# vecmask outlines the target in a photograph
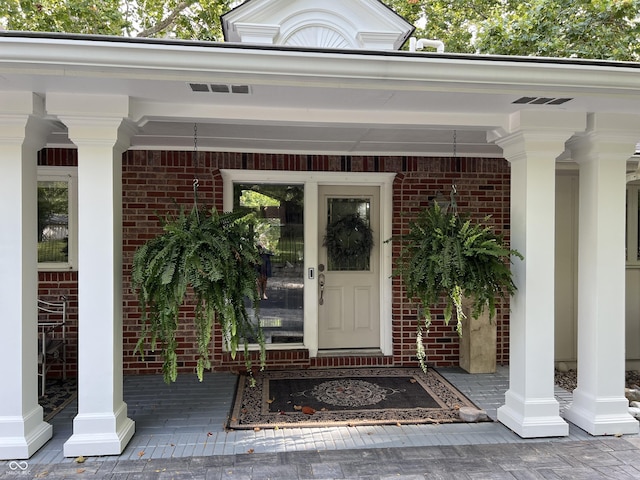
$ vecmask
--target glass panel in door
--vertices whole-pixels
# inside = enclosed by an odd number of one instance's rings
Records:
[[[362,244],[364,232],[362,227],[369,228],[371,224],[370,215],[371,203],[369,198],[329,198],[327,208],[327,226],[339,226],[339,233],[335,234],[334,240],[341,245],[340,251],[357,253],[348,255],[333,253],[329,248],[327,254],[327,268],[331,271],[370,271],[370,252],[368,251],[358,254],[360,245]]]

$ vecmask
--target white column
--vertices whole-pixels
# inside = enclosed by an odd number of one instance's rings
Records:
[[[580,166],[578,284],[578,387],[573,393],[573,403],[565,414],[565,418],[593,435],[631,434],[639,432],[639,423],[629,414],[627,401],[624,395],[625,371],[625,223],[626,165],[640,139],[640,117],[628,115],[592,114],[589,118],[587,135],[572,143],[572,151]]]
[[[69,137],[78,148],[78,264],[79,274],[78,297],[78,414],[73,421],[73,434],[64,445],[64,456],[90,456],[120,454],[133,435],[135,428],[134,422],[127,417],[127,406],[123,398],[122,341],[122,154],[129,144],[129,132],[124,131],[123,120],[128,114],[128,97],[51,94],[47,98],[47,111],[56,115],[68,128]]]
[[[575,131],[585,129],[585,115],[541,112],[537,111],[524,111],[511,117],[511,133],[495,142],[503,148],[505,158],[511,163],[511,246],[524,254],[524,262],[516,259],[511,267],[518,290],[511,300],[510,328],[510,378],[509,389],[505,395],[505,405],[498,409],[498,420],[522,437],[548,437],[568,435],[568,426],[559,414],[559,405],[554,396],[554,256],[555,234],[555,160],[564,150],[566,141]]]
[[[52,437],[52,426],[43,421],[43,409],[38,403],[37,346],[37,151],[44,146],[47,131],[34,114],[42,111],[41,101],[30,92],[0,93],[0,203],[0,216],[2,223],[0,230],[0,322],[2,329],[0,336],[0,360],[3,389],[0,398],[0,460],[27,459]]]

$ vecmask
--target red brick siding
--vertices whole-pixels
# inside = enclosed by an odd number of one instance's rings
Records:
[[[72,167],[77,166],[77,150],[73,149],[50,148],[48,149],[41,150],[38,154],[37,162],[39,166],[49,166]]]
[[[193,203],[193,179],[196,174],[199,180],[198,200],[200,204],[222,208],[223,186],[219,169],[378,172],[397,172],[393,197],[394,235],[406,231],[408,222],[440,191],[447,197],[453,183],[457,186],[458,211],[469,213],[479,219],[491,214],[491,223],[499,233],[509,234],[509,164],[503,159],[395,157],[353,157],[318,155],[258,154],[199,152],[197,163],[193,161],[193,152],[129,151],[123,155],[123,183],[124,369],[127,374],[157,373],[161,371],[161,359],[157,353],[146,351],[144,361],[133,352],[140,333],[140,310],[130,283],[130,272],[133,253],[144,242],[161,232],[158,215],[176,212],[176,205],[191,207]],[[417,319],[417,305],[406,299],[401,281],[393,279],[393,294],[392,329],[394,349],[392,357],[350,357],[309,359],[307,350],[267,351],[268,368],[293,368],[380,365],[415,365],[415,331]],[[436,366],[458,365],[459,342],[453,326],[444,326],[441,310],[435,309],[436,318],[425,343],[429,364]],[[188,322],[193,306],[183,308],[183,320],[179,332],[180,371],[192,372],[196,363],[195,334]],[[221,331],[216,326],[212,349],[212,362],[216,370],[239,370],[244,368],[243,354],[239,353],[235,360],[223,352]],[[497,317],[498,335],[497,363],[508,363],[508,306],[500,306]],[[74,150],[49,149],[41,152],[39,165],[73,165],[77,162]],[[399,246],[394,245],[394,255],[398,254]],[[257,354],[251,353],[255,365]]]

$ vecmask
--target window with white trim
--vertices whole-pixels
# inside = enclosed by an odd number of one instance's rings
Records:
[[[68,270],[77,268],[77,169],[73,167],[44,167],[38,167],[37,204],[37,222],[38,270]]]
[[[639,240],[640,234],[640,183],[627,183],[626,218],[626,261],[628,266],[636,266],[640,267],[640,244]]]

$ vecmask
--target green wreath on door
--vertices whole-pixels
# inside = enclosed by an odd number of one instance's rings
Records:
[[[374,244],[372,230],[366,221],[358,214],[351,214],[342,217],[327,225],[326,232],[323,245],[327,247],[329,257],[335,261],[341,263],[356,259],[369,256]]]

